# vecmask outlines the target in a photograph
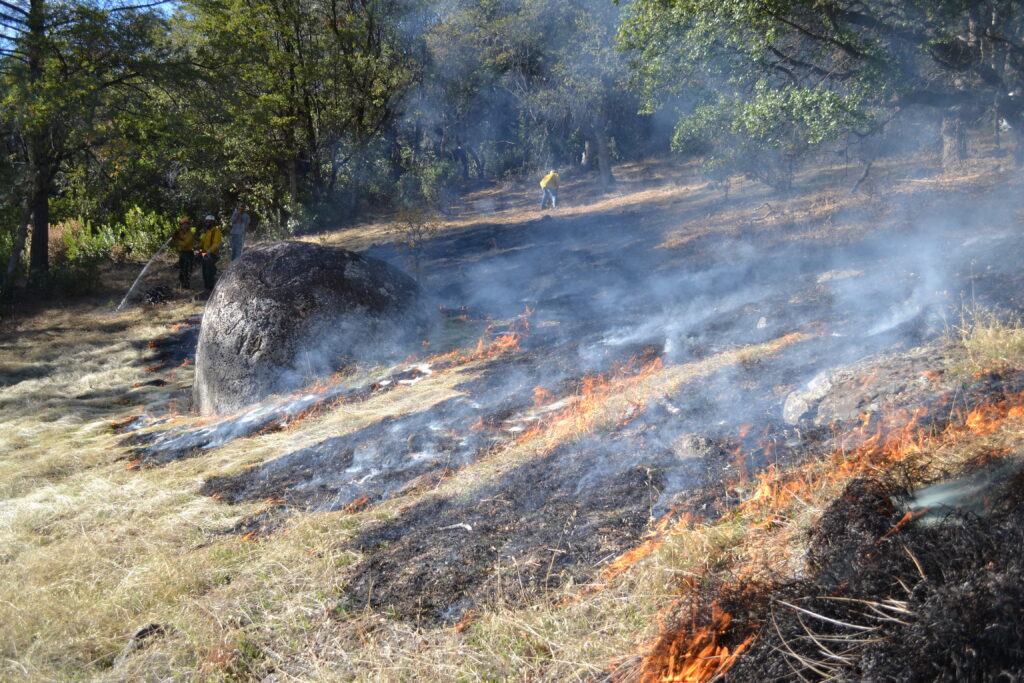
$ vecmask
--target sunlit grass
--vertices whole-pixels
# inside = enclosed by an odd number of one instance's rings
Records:
[[[987,309],[974,304],[963,307],[959,322],[948,330],[947,335],[954,343],[955,352],[949,363],[950,371],[964,382],[982,374],[993,372],[997,373],[1024,367],[1024,318],[1021,314]]]
[[[144,344],[199,307],[185,304],[112,316],[96,312],[54,311],[21,323],[16,333],[0,335],[0,374],[13,380],[0,394],[0,680],[228,680],[276,676],[281,680],[580,680],[601,678],[610,666],[628,667],[656,634],[665,609],[695,587],[753,572],[760,579],[799,573],[808,532],[843,484],[828,477],[829,461],[809,465],[819,484],[781,511],[760,531],[750,529],[766,519],[732,513],[715,522],[679,526],[647,555],[597,588],[569,583],[555,589],[505,588],[517,594],[490,596],[463,629],[403,622],[384,611],[339,609],[351,569],[364,557],[348,541],[369,525],[394,516],[419,495],[467,494],[495,480],[501,469],[544,450],[545,439],[524,440],[493,458],[468,467],[427,493],[407,495],[354,514],[294,512],[280,531],[251,543],[227,532],[236,522],[266,505],[260,501],[230,506],[198,493],[210,475],[233,473],[389,417],[425,409],[458,394],[457,384],[471,380],[475,372],[439,374],[357,405],[344,405],[279,432],[239,440],[195,458],[141,471],[124,471],[126,454],[109,423],[148,410],[161,410],[172,393],[188,390],[189,369],[164,388],[131,388],[145,379]],[[604,400],[588,422],[569,421],[544,438],[565,443],[616,424],[636,404],[677,391],[731,365],[756,362],[803,336],[719,353],[692,363],[666,366]],[[725,216],[706,219],[718,200],[713,190],[696,181],[590,198],[574,206],[567,195],[563,217],[690,201],[700,208],[684,216],[673,208],[665,218],[668,249],[687,244],[687,236],[730,229]],[[1021,366],[1024,353],[1021,320],[983,313],[963,319],[956,336],[964,351],[964,374]],[[1018,422],[980,440],[964,440],[932,452],[934,470],[953,471],[981,448],[1021,446]],[[511,204],[495,214],[452,216],[447,229],[458,230],[485,220],[514,225],[537,217],[532,189],[524,184]],[[856,201],[844,197],[775,206],[777,214],[806,218],[801,234],[830,230],[814,223]],[[357,248],[389,239],[384,220],[371,228],[331,233],[325,240]],[[116,660],[135,632],[151,623],[165,627],[115,667]],[[744,214],[749,221],[766,213],[753,199]],[[188,424],[195,419],[183,414],[175,424]]]

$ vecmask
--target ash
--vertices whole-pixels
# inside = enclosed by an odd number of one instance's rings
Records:
[[[212,475],[201,489],[230,503],[271,498],[287,509],[338,510],[414,493],[421,496],[394,518],[363,532],[355,543],[370,555],[353,569],[346,599],[354,606],[387,605],[398,615],[426,621],[455,621],[478,600],[521,582],[540,588],[593,579],[603,563],[635,544],[654,519],[675,510],[714,517],[742,494],[727,484],[741,472],[803,459],[828,447],[829,430],[859,421],[862,408],[939,395],[950,387],[921,381],[922,359],[905,357],[873,386],[865,388],[862,375],[884,358],[938,339],[965,292],[980,304],[1020,305],[1022,243],[1006,229],[978,235],[978,226],[1008,226],[1020,199],[996,195],[967,205],[943,196],[893,225],[842,243],[796,238],[790,224],[748,234],[699,236],[676,248],[665,248],[667,224],[630,212],[549,218],[512,226],[480,225],[429,242],[422,257],[423,287],[439,310],[429,348],[442,353],[454,325],[474,326],[480,317],[509,320],[530,308],[530,331],[516,350],[478,361],[476,375],[455,387],[460,395],[412,413],[394,416],[279,457],[238,474]],[[469,494],[446,493],[442,483],[469,465],[499,453],[546,416],[534,399],[542,389],[552,410],[577,396],[589,377],[610,374],[634,357],[657,358],[668,368],[705,361],[797,333],[802,341],[719,367],[665,395],[654,396],[620,424],[586,433],[516,464],[508,464]],[[141,432],[129,437],[144,465],[160,466],[269,429],[290,429],[296,415],[370,397],[424,380],[429,372],[458,372],[457,363],[442,368],[422,351],[415,363],[399,364],[375,382],[275,399],[200,428]],[[803,395],[799,410],[782,411],[788,397],[822,376],[830,377],[826,391]],[[399,264],[403,256],[384,245],[367,253]]]

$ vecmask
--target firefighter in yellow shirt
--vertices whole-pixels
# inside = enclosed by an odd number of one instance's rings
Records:
[[[556,170],[552,169],[540,182],[540,186],[543,192],[541,202],[541,210],[544,210],[549,204],[553,208],[557,208],[557,197],[560,184],[560,177]]]
[[[213,215],[207,215],[204,220],[204,232],[200,238],[198,247],[202,261],[202,268],[204,284],[207,291],[212,291],[216,278],[216,265],[223,240],[223,235]]]
[[[193,265],[193,253],[195,246],[195,235],[192,229],[188,218],[182,218],[179,223],[179,227],[172,237],[172,244],[178,253],[179,285],[184,289],[190,288],[190,282]]]

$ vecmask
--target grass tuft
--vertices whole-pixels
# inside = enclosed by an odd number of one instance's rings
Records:
[[[959,351],[950,359],[949,369],[955,378],[965,381],[990,373],[1000,373],[1010,370],[1024,368],[1024,318],[1018,313],[1011,313],[983,308],[977,305],[964,306],[958,325],[948,332]]]

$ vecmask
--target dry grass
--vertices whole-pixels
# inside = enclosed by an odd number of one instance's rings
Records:
[[[173,394],[187,388],[191,376],[183,370],[168,387],[131,387],[148,379],[141,357],[146,343],[198,308],[194,303],[111,316],[99,310],[54,310],[23,320],[0,337],[0,572],[0,679],[221,680],[271,676],[278,680],[584,680],[642,649],[656,633],[661,610],[706,581],[788,575],[800,569],[805,533],[844,484],[827,476],[833,462],[809,464],[807,493],[774,510],[750,509],[709,525],[682,524],[664,534],[646,555],[598,587],[569,584],[552,591],[521,592],[513,609],[499,598],[478,607],[477,618],[463,628],[426,627],[390,618],[387,613],[339,611],[348,568],[362,558],[347,542],[367,524],[395,515],[410,498],[396,499],[357,513],[295,513],[284,531],[252,543],[224,532],[243,516],[260,510],[260,502],[228,506],[197,493],[205,477],[233,472],[397,414],[423,409],[454,395],[473,374],[438,373],[413,386],[311,418],[292,429],[234,442],[196,458],[154,469],[128,472],[109,423],[146,410],[162,410]],[[689,176],[672,177],[667,169],[636,167],[622,171],[623,188],[618,195],[599,194],[581,178],[566,183],[564,215],[657,208],[648,227],[666,231],[665,249],[681,247],[702,235],[737,229],[737,224],[768,234],[794,224],[810,239],[824,218],[841,212],[849,200],[826,191],[771,205],[774,213],[763,221],[763,189],[741,182],[733,187],[738,202],[721,212],[718,193]],[[731,365],[753,362],[805,337],[798,336],[725,352],[696,363],[660,368],[632,384],[615,384],[586,421],[570,415],[554,436],[563,441],[615,424],[635,406]],[[974,315],[959,331],[972,368],[1019,367],[1024,341],[1020,321]],[[515,461],[546,449],[551,433],[519,442],[498,457],[477,463],[440,485],[439,493],[473,490]],[[1009,420],[995,433],[935,449],[934,468],[949,470],[981,449],[1021,447],[1024,437],[1021,421]],[[526,185],[508,190],[507,206],[484,215],[469,210],[445,220],[442,229],[456,231],[481,222],[516,224],[533,216],[534,192]],[[328,241],[356,248],[391,239],[386,221],[325,236]],[[133,633],[152,622],[165,628],[119,666],[112,666]],[[468,205],[494,198],[497,190],[484,190],[466,199]],[[589,199],[573,205],[572,195]]]
[[[1011,313],[988,310],[974,304],[963,307],[959,323],[947,331],[947,336],[952,338],[960,352],[954,356],[950,364],[950,370],[956,376],[966,381],[973,377],[992,372],[998,373],[1024,367],[1024,318],[1018,313]]]
[[[498,601],[480,609],[479,619],[461,632],[451,628],[423,629],[372,613],[337,615],[335,611],[347,567],[361,557],[344,544],[364,523],[392,515],[406,500],[400,498],[359,514],[295,514],[287,531],[253,544],[223,533],[242,516],[260,510],[260,503],[229,507],[195,493],[205,476],[235,471],[392,415],[420,409],[454,395],[454,386],[472,375],[439,372],[417,384],[304,421],[299,428],[238,441],[197,458],[142,472],[128,471],[109,424],[144,409],[157,410],[190,380],[185,372],[166,388],[129,389],[148,377],[140,357],[146,343],[193,310],[187,306],[117,316],[66,314],[29,324],[3,339],[5,367],[14,366],[14,347],[37,367],[52,362],[56,371],[0,388],[6,455],[0,470],[0,559],[5,569],[0,589],[0,677],[43,679],[97,677],[118,680],[182,675],[213,680],[280,670],[304,679],[437,679],[554,678],[569,680],[592,676],[649,632],[672,573],[658,568],[633,574],[583,600],[575,599],[579,587],[565,586],[556,593],[524,594],[525,607],[513,610]],[[772,352],[767,344],[647,377],[620,398],[640,402],[740,359]],[[134,632],[152,622],[166,629],[117,668],[110,668]],[[495,475],[494,463],[482,463],[442,486],[466,491]],[[595,421],[596,428],[615,418],[626,405],[617,397]],[[506,457],[528,457],[539,445],[526,442]]]

